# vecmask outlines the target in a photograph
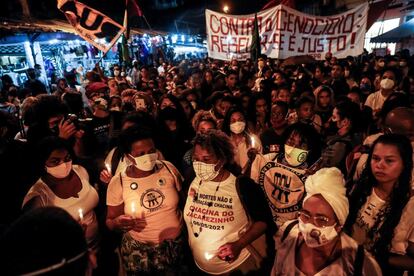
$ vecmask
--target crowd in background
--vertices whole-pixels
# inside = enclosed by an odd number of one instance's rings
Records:
[[[151,66],[133,62],[131,66],[113,65],[110,72],[103,72],[99,66],[84,74],[73,69],[49,88],[40,80],[37,68],[27,70],[28,80],[19,88],[8,75],[1,76],[0,113],[0,164],[2,183],[0,214],[0,266],[5,275],[40,274],[56,270],[71,276],[86,273],[98,275],[198,275],[202,273],[216,275],[335,275],[400,275],[414,272],[414,224],[412,190],[414,123],[414,59],[406,49],[393,55],[379,56],[365,52],[361,56],[339,59],[327,52],[323,61],[295,58],[283,61],[262,56],[256,61],[183,60],[176,64],[160,60]]]

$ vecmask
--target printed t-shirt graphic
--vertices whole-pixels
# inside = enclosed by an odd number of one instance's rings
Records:
[[[246,230],[249,224],[247,216],[236,189],[236,176],[230,175],[227,179],[221,182],[201,181],[197,176],[193,181],[190,187],[184,211],[184,218],[187,225],[190,246],[196,263],[201,270],[214,275],[226,273],[237,267],[247,259],[251,255],[247,249],[243,249],[237,259],[229,263],[218,258],[218,248],[227,243],[236,241]]]
[[[252,165],[251,178],[262,187],[273,215],[273,219],[279,227],[285,222],[289,220],[294,219],[301,206],[305,193],[304,183],[306,178],[305,171],[305,165],[295,168],[290,167],[285,164],[279,154],[274,160],[269,159],[269,157],[258,155]]]

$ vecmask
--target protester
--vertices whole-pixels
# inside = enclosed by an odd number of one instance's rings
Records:
[[[306,183],[306,196],[303,201],[303,206],[300,211],[297,220],[286,222],[279,231],[276,242],[277,246],[277,254],[271,275],[382,275],[379,267],[374,258],[370,255],[342,230],[348,215],[349,209],[348,200],[346,196],[345,181],[340,171],[336,168],[323,168],[307,178]]]

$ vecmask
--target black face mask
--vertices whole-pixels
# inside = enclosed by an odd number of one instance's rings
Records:
[[[123,111],[126,112],[130,112],[135,111],[135,109],[132,103],[128,102],[124,103],[123,107]]]

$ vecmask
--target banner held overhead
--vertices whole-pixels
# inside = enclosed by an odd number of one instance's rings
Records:
[[[97,48],[105,53],[108,52],[113,45],[126,29],[124,27],[102,13],[84,4],[77,1],[59,0],[58,3],[58,7],[65,15],[69,22],[80,36]]]
[[[346,12],[330,16],[314,16],[303,13],[283,5],[277,6],[257,13],[257,20],[261,43],[261,53],[273,58],[279,58],[284,59],[292,56],[303,55],[310,55],[317,59],[323,59],[324,53],[329,52],[340,59],[350,55],[354,56],[362,54],[369,6],[366,2]],[[255,15],[229,15],[216,12],[206,9],[206,20],[208,53],[210,57],[222,60],[229,60],[233,59],[244,60],[250,56],[254,26]]]

